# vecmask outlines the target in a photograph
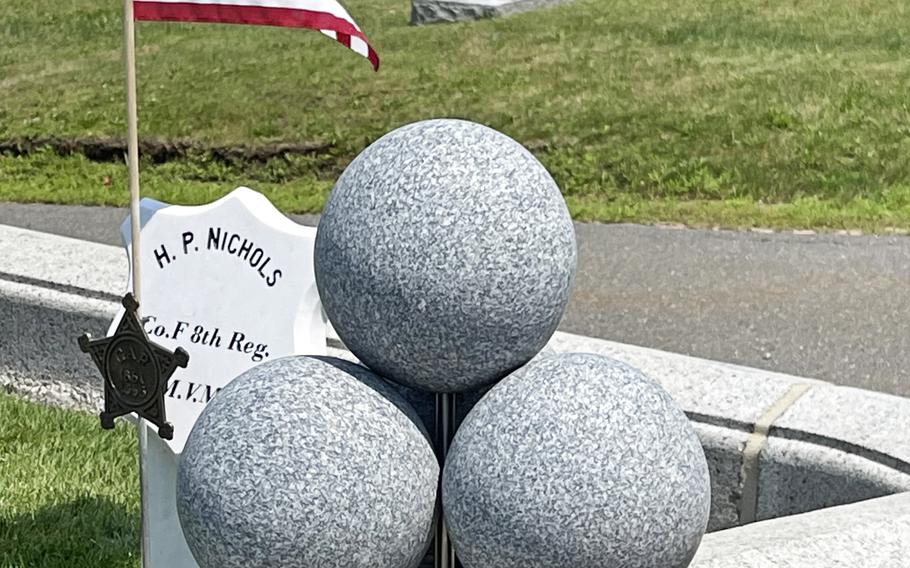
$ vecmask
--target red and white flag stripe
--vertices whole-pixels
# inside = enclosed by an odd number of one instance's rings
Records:
[[[133,0],[135,20],[228,23],[310,28],[318,30],[370,60],[375,70],[379,68],[379,58],[366,37],[342,5],[334,0]]]

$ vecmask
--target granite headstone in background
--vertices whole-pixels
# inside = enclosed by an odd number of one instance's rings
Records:
[[[555,331],[567,304],[576,265],[576,245],[573,225],[561,192],[547,171],[528,150],[507,136],[477,123],[449,119],[418,122],[394,130],[364,150],[347,168],[334,187],[321,218],[317,234],[315,263],[317,283],[325,311],[342,341],[365,364],[382,376],[411,387],[439,392],[470,391],[490,385],[536,356]]]
[[[416,423],[416,415],[399,396],[364,368],[353,369],[345,362],[299,356],[283,358],[253,368],[234,380],[211,401],[191,432],[179,466],[177,496],[180,519],[188,544],[201,568],[291,567],[318,568],[414,568],[420,563],[430,543],[435,519],[439,467],[431,445]]]
[[[630,568],[683,568],[689,564],[706,528],[710,503],[709,473],[701,445],[685,415],[658,384],[626,365],[596,354],[559,354],[535,361],[494,386],[468,415],[456,435],[444,469],[443,500],[446,522],[456,550],[465,568],[569,568],[607,566]]]

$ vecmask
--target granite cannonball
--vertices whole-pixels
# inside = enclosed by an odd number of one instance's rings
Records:
[[[340,176],[322,213],[315,244],[316,280],[325,311],[342,341],[361,361],[382,376],[411,387],[438,392],[462,392],[490,385],[529,361],[549,341],[565,310],[576,266],[576,245],[573,225],[561,192],[545,168],[521,144],[494,130],[472,122],[445,119],[419,122],[391,131],[363,151]]]
[[[312,568],[352,567],[411,568],[418,566],[429,545],[435,523],[439,469],[435,454],[413,411],[390,386],[364,368],[339,360],[299,356],[280,359],[254,367],[230,383],[211,401],[192,430],[178,465],[177,494],[178,515],[189,547],[201,568],[291,567]]]
[[[554,356],[535,361],[497,384],[473,409],[457,432],[445,465],[443,477],[443,504],[446,522],[456,550],[465,568],[682,568],[689,565],[706,529],[710,504],[709,472],[701,445],[685,415],[661,387],[631,367],[602,356],[574,353]]]

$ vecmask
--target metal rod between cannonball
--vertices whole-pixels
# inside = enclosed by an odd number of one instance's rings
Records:
[[[440,464],[440,484],[439,492],[441,504],[442,471],[451,441],[455,433],[455,413],[456,395],[452,393],[436,393],[436,417],[435,432],[437,453]],[[456,561],[455,552],[448,535],[444,517],[440,506],[440,515],[436,531],[434,549],[434,560],[435,568],[456,568]]]

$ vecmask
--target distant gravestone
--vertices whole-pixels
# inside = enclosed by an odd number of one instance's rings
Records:
[[[313,270],[314,228],[300,226],[283,215],[262,195],[242,186],[214,203],[201,206],[174,206],[148,199],[142,201],[142,262],[140,312],[151,340],[169,349],[184,348],[189,354],[190,366],[176,371],[169,381],[165,398],[167,417],[174,427],[174,439],[165,442],[145,422],[140,429],[143,508],[143,555],[145,568],[196,567],[178,521],[175,498],[177,459],[197,418],[217,392],[239,374],[260,363],[293,354],[325,354],[326,331]],[[129,252],[131,227],[128,219],[121,228]],[[110,331],[116,329],[119,315]]]
[[[462,21],[498,17],[535,10],[568,2],[569,0],[412,0],[411,23],[416,25]]]

